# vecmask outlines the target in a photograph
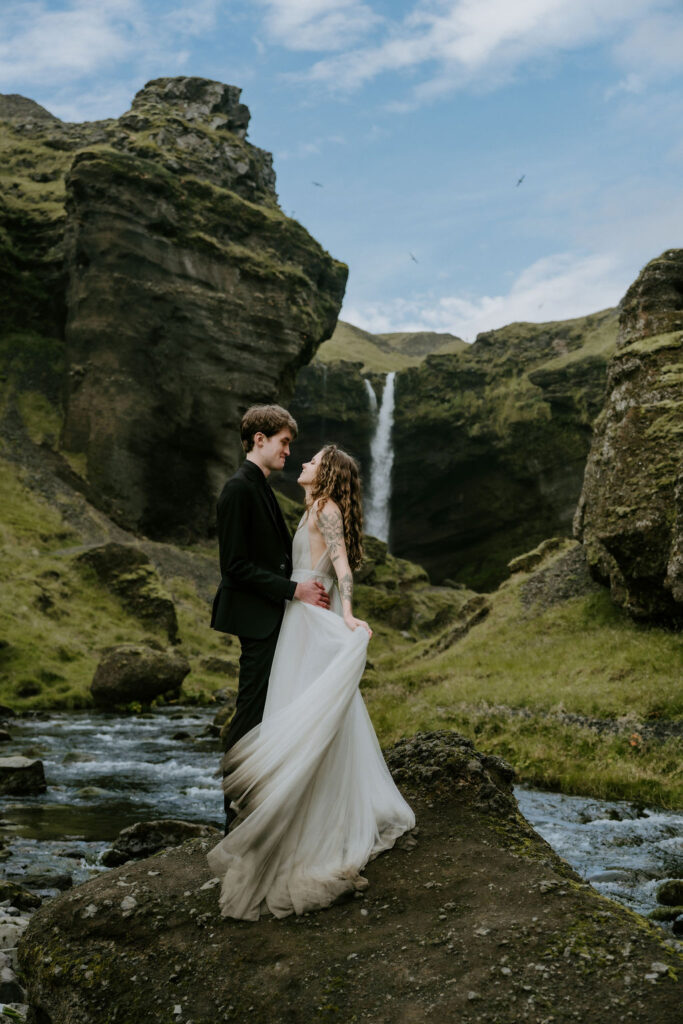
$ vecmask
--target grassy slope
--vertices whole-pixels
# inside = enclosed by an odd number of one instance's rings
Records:
[[[417,730],[453,727],[474,738],[479,748],[509,758],[526,783],[570,792],[656,803],[663,806],[683,806],[683,772],[680,762],[680,740],[657,741],[639,736],[639,723],[683,718],[683,652],[679,635],[638,625],[613,605],[605,589],[549,607],[524,609],[520,591],[529,574],[517,573],[492,596],[492,613],[460,642],[439,654],[430,655],[428,642],[416,645],[410,654],[377,659],[374,672],[369,673],[366,701],[384,742]],[[618,735],[598,733],[595,729],[561,718],[566,713],[593,719],[621,719],[626,728]],[[546,566],[561,555],[555,554],[546,561]]]
[[[93,573],[77,563],[69,550],[80,545],[81,539],[48,503],[24,486],[16,469],[0,459],[0,488],[3,498],[0,531],[0,702],[19,710],[46,707],[76,708],[90,706],[89,686],[103,648],[120,643],[140,641],[152,637],[166,646],[166,633],[139,622],[97,579]],[[237,648],[209,629],[207,601],[199,596],[192,580],[178,578],[164,581],[176,605],[182,650],[193,667],[185,689],[188,696],[204,695],[231,682],[230,672],[215,675],[205,670],[199,662],[206,657],[218,656],[231,663],[236,676]]]
[[[328,363],[343,360],[363,363],[363,372],[386,372],[405,369],[419,364],[427,354],[456,352],[464,350],[468,347],[466,343],[452,335],[427,332],[403,332],[375,335],[339,320],[331,338],[320,346],[316,355],[316,360]]]

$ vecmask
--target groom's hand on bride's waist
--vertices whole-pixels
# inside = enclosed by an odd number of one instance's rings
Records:
[[[325,608],[329,608],[330,602],[328,594],[324,587],[319,581],[312,580],[298,583],[294,594],[294,598],[310,604]]]

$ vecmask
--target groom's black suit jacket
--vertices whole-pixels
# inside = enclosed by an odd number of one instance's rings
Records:
[[[213,604],[211,626],[220,631],[255,639],[262,639],[270,635],[278,625],[282,615],[284,599],[292,599],[297,585],[289,579],[292,567],[291,552],[291,538],[278,504],[264,475],[257,465],[247,460],[225,484],[217,502],[217,518],[221,580]]]

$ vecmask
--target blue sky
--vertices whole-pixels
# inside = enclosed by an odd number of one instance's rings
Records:
[[[239,85],[252,114],[249,139],[273,153],[281,205],[351,270],[342,317],[371,331],[428,329],[453,332],[467,339],[515,320],[543,321],[582,315],[617,303],[644,263],[667,248],[683,246],[683,1],[677,0],[279,0],[2,0],[0,26],[0,91],[30,96],[67,121],[120,116],[147,79],[173,75],[197,75]]]

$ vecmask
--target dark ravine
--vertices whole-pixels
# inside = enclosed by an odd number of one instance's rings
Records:
[[[476,753],[470,742],[453,733],[435,733],[400,742],[388,755],[389,766],[416,809],[419,829],[366,868],[370,886],[365,896],[304,917],[253,924],[222,919],[204,858],[214,840],[197,838],[146,860],[128,863],[59,896],[36,911],[20,944],[20,965],[26,974],[31,1024],[165,1024],[170,1021],[306,1022],[319,1019],[421,1022],[428,1019],[507,1024],[544,1020],[589,1024],[626,1018],[640,1024],[671,1024],[681,998],[675,970],[681,959],[655,927],[593,892],[521,817],[511,794],[511,771],[505,762]]]
[[[241,413],[253,401],[287,400],[297,370],[333,330],[345,286],[347,267],[331,258],[305,230],[279,210],[270,155],[245,141],[249,115],[237,88],[193,77],[152,81],[135,97],[131,110],[116,120],[77,125],[64,124],[21,97],[0,97],[0,119],[8,138],[3,176],[7,188],[0,204],[0,285],[11,298],[0,323],[0,341],[8,398],[5,419],[18,410],[34,432],[51,420],[48,441],[59,446],[67,470],[77,470],[90,499],[123,526],[157,538],[204,536],[213,525],[215,497],[239,460],[237,430]]]

